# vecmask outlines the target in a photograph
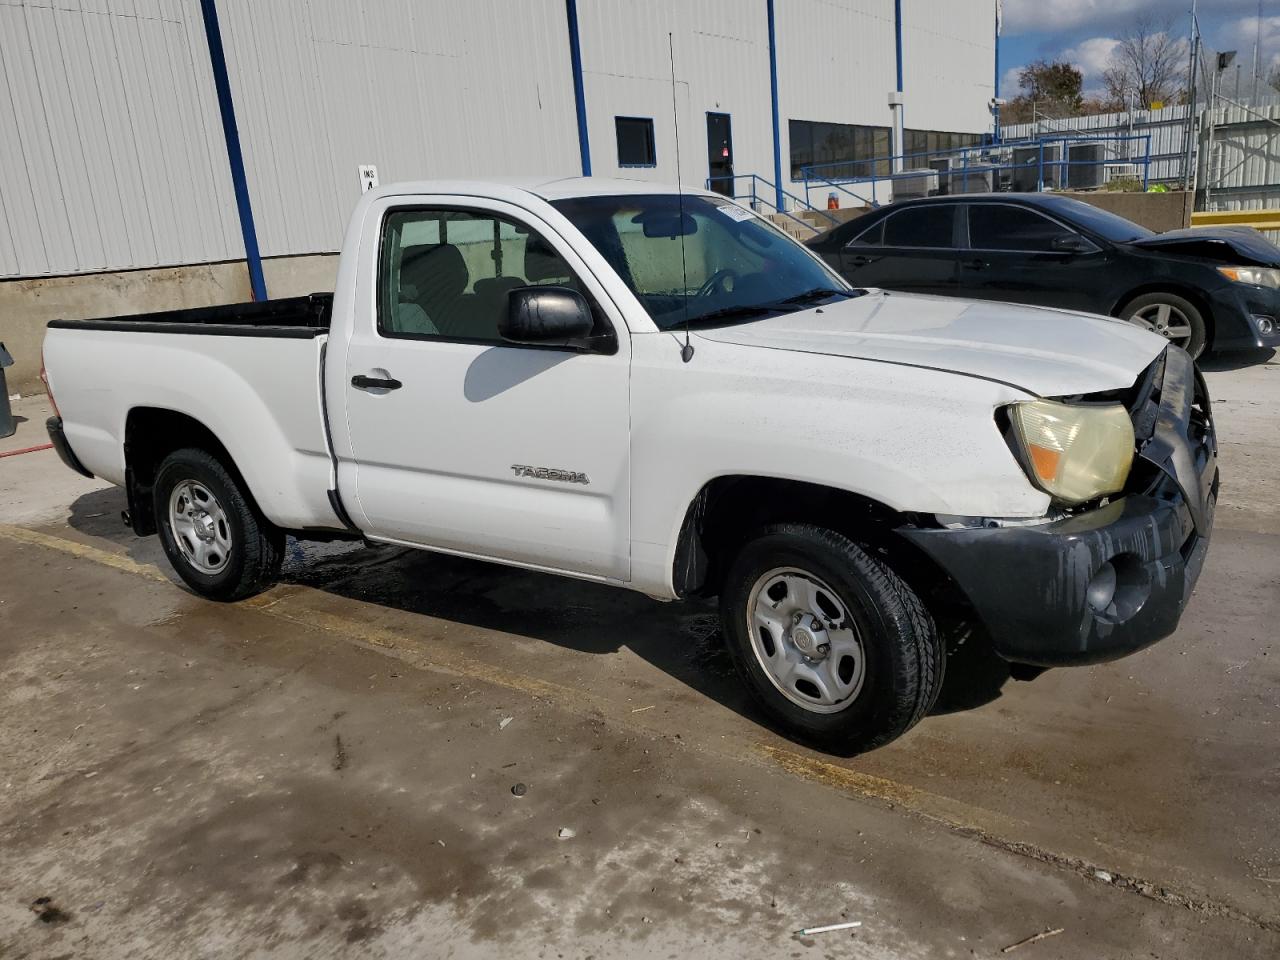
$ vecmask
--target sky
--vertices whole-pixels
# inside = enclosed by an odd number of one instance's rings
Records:
[[[1017,73],[1022,66],[1039,58],[1068,60],[1083,72],[1086,97],[1103,91],[1102,77],[1117,37],[1143,13],[1171,23],[1173,35],[1184,38],[1189,34],[1191,0],[1004,0],[1004,25],[1000,43],[1001,97],[1012,98],[1018,94]],[[1205,45],[1215,50],[1238,50],[1237,63],[1241,64],[1240,93],[1248,95],[1252,84],[1254,43],[1258,24],[1258,0],[1198,0],[1198,17]],[[1271,65],[1280,64],[1280,0],[1262,0],[1261,71],[1264,77]],[[1234,65],[1224,76],[1224,93],[1232,95],[1236,80]]]

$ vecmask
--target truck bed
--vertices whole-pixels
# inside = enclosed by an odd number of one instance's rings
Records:
[[[79,320],[55,319],[47,325],[52,328],[202,335],[310,338],[326,333],[330,324],[332,294],[316,293],[308,296],[102,318]]]

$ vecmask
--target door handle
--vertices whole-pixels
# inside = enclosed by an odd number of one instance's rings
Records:
[[[968,269],[977,270],[985,269],[989,266],[988,262],[982,259],[975,258],[968,260],[962,261],[962,266]]]
[[[356,375],[351,378],[351,385],[356,388],[364,390],[375,389],[396,390],[403,386],[401,381],[391,378],[378,378],[365,375]]]
[[[863,254],[859,254],[857,255],[852,255],[848,257],[849,263],[854,266],[863,266],[872,263],[874,258]]]

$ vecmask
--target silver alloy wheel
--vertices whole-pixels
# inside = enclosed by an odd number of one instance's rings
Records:
[[[207,575],[216,575],[224,569],[229,561],[233,547],[230,522],[220,503],[207,487],[195,480],[184,480],[174,486],[169,499],[169,522],[174,540],[184,558],[196,570]]]
[[[1169,303],[1156,303],[1140,309],[1129,318],[1130,322],[1163,336],[1185,350],[1192,339],[1192,326],[1190,320],[1183,311]]]
[[[777,568],[764,573],[752,587],[746,608],[747,626],[757,660],[775,687],[789,700],[807,711],[829,715],[849,707],[859,696],[865,677],[865,653],[858,629],[836,592],[814,575],[797,568]]]

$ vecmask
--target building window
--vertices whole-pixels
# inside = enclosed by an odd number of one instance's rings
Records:
[[[938,131],[906,129],[904,133],[907,159],[905,166],[909,168],[927,166],[927,155],[955,150],[965,147],[980,145],[984,135],[978,134]]]
[[[653,120],[649,118],[615,117],[618,160],[619,167],[654,167],[656,163],[656,155]]]
[[[789,120],[792,180],[803,179],[803,167],[822,165],[813,175],[831,179],[876,176],[887,176],[890,171],[890,133],[888,127]]]

